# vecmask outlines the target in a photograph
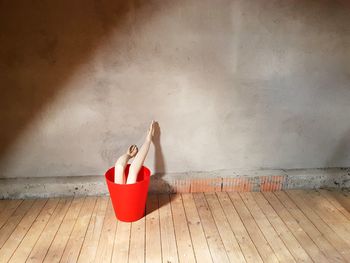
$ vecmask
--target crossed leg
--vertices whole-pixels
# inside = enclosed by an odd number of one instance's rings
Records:
[[[136,144],[131,146],[130,146],[126,154],[122,155],[117,161],[115,165],[115,183],[122,184],[131,184],[136,183],[138,174],[144,162],[151,144],[152,139],[154,132],[155,121],[152,121],[147,135],[144,143],[138,151]],[[124,171],[126,166],[128,162],[132,157],[135,157],[129,168],[129,172],[127,180],[125,180],[125,175]]]
[[[137,154],[138,150],[137,146],[135,145],[131,145],[128,149],[126,153],[120,157],[118,159],[115,165],[115,173],[114,182],[117,184],[124,184],[126,183],[125,168],[129,160],[130,159],[134,157]]]

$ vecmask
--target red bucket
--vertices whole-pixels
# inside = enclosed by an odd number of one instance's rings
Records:
[[[138,173],[137,182],[133,184],[118,184],[114,183],[114,167],[110,168],[105,174],[106,181],[115,213],[116,216],[120,221],[129,222],[137,221],[144,216],[149,185],[151,172],[147,167],[143,166]],[[125,170],[126,178],[128,175],[130,164],[128,164]]]

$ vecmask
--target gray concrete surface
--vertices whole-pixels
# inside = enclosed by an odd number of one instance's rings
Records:
[[[181,174],[191,176],[192,172],[199,172],[211,176],[212,172],[240,169],[288,169],[350,166],[350,6],[347,1],[320,0],[292,1],[229,0],[209,1],[182,0],[174,1],[67,1],[0,1],[0,178],[93,176],[102,175],[132,143],[141,144],[150,120],[159,120],[162,133],[152,148],[146,163],[154,172],[169,177]]]

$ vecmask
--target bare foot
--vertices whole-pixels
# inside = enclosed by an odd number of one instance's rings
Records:
[[[131,158],[135,156],[138,152],[138,147],[136,145],[132,145],[128,148],[127,153]]]
[[[151,123],[151,125],[150,125],[147,137],[148,140],[152,140],[153,135],[154,137],[155,123],[157,123],[153,120]]]

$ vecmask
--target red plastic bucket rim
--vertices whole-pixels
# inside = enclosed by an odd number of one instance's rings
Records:
[[[151,172],[150,169],[145,166],[142,166],[140,170],[141,171],[142,169],[145,170],[145,173],[143,177],[143,180],[137,182],[132,184],[120,184],[116,183],[108,178],[107,173],[112,169],[114,169],[114,167],[109,168],[105,173],[105,178],[108,182],[113,184],[116,185],[131,186],[143,183],[146,181],[149,181],[151,176]]]

